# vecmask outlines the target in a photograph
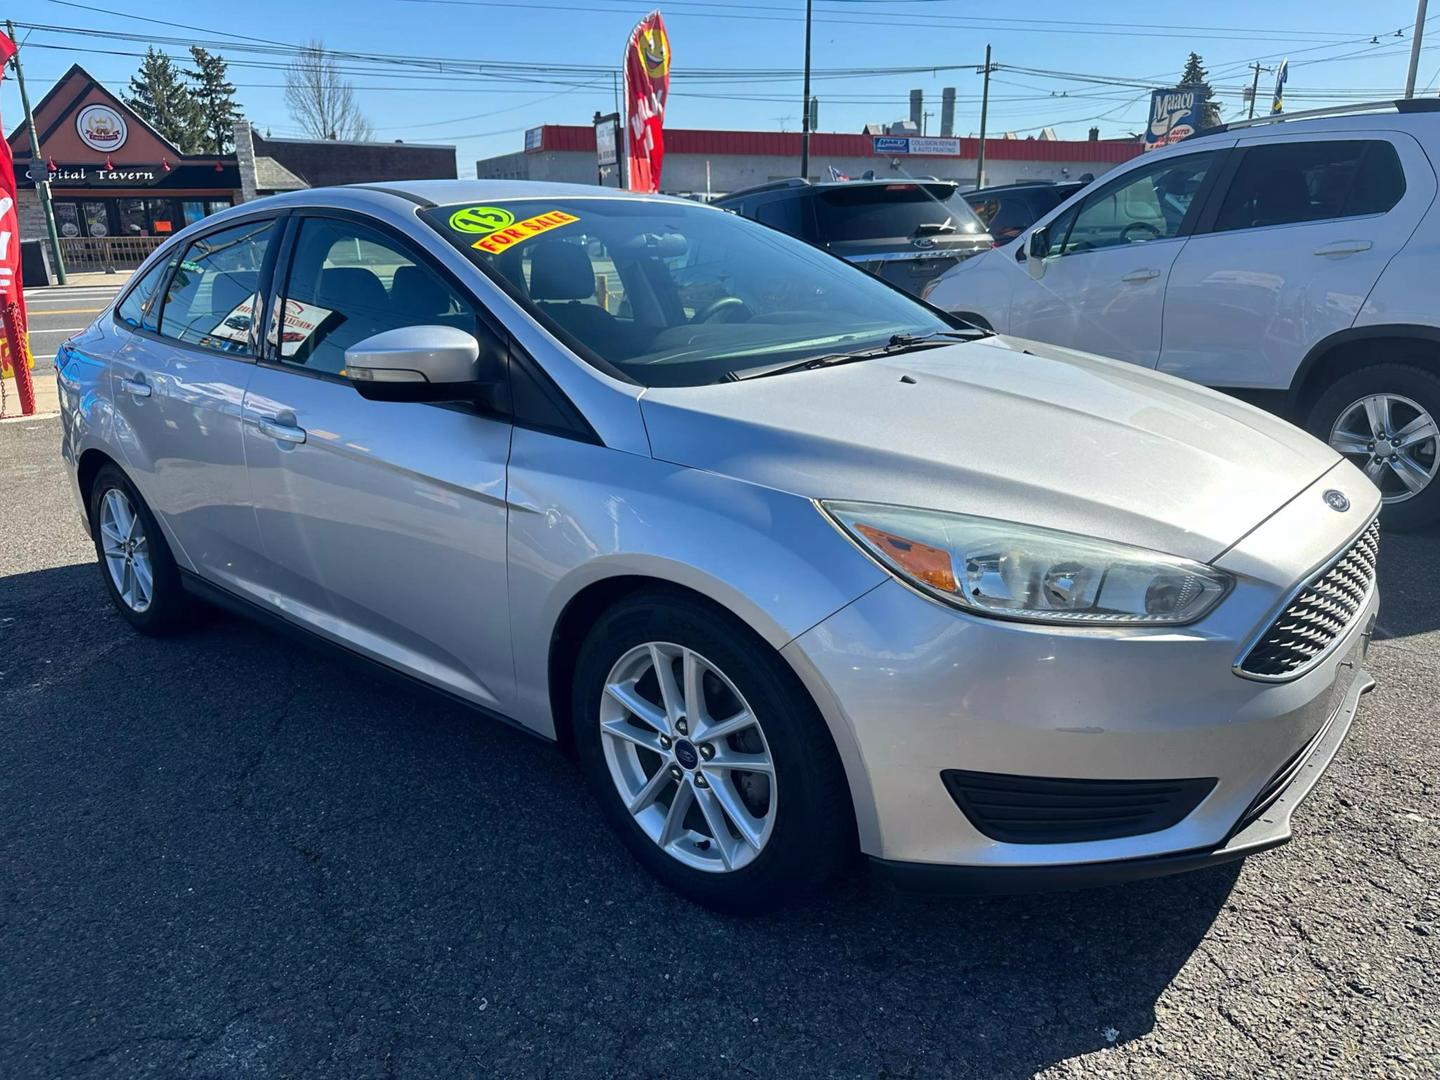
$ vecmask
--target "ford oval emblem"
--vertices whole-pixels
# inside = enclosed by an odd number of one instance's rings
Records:
[[[927,237],[923,237],[911,241],[915,247],[925,249],[933,248],[936,242],[933,238]]]
[[[1324,491],[1323,498],[1326,504],[1333,510],[1340,512],[1346,512],[1350,507],[1350,501],[1344,493],[1334,489]]]

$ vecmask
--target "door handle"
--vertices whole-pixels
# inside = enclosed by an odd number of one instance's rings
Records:
[[[1343,240],[1324,245],[1315,250],[1314,254],[1318,256],[1341,256],[1360,253],[1371,249],[1373,245],[1371,241],[1365,240]]]
[[[149,398],[152,394],[152,388],[142,377],[135,378],[123,378],[120,382],[121,390],[136,398]]]
[[[1152,280],[1160,276],[1160,270],[1152,268],[1147,268],[1130,272],[1122,276],[1122,281],[1128,283],[1138,283]]]
[[[306,433],[304,429],[294,425],[282,423],[274,417],[261,416],[254,418],[254,423],[260,432],[279,441],[297,444],[302,444],[306,442]]]

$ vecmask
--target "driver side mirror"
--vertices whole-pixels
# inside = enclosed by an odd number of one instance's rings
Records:
[[[439,325],[422,325],[394,329],[375,334],[345,349],[345,376],[366,400],[406,402],[473,402],[497,408],[503,381],[504,357],[493,356],[481,357],[481,343],[471,334],[454,327]]]
[[[1045,267],[1045,259],[1049,251],[1048,227],[1041,226],[1033,231],[1026,242],[1028,250],[1027,268],[1032,277],[1037,279],[1044,275]]]

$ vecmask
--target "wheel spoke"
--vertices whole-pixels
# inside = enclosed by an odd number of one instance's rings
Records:
[[[1370,454],[1370,441],[1367,437],[1346,431],[1337,431],[1332,436],[1330,442],[1331,447],[1342,454],[1364,456]]]
[[[697,787],[694,791],[694,797],[699,806],[711,833],[713,842],[719,854],[726,870],[734,869],[735,861],[734,847],[736,842],[726,826],[727,816],[715,795],[713,789],[708,788],[702,789]]]
[[[710,784],[710,789],[715,795],[717,803],[748,845],[758,851],[761,846],[761,838],[763,823],[754,818],[748,811],[727,777],[720,777]]]
[[[634,680],[623,683],[607,683],[604,691],[637,719],[663,734],[669,734],[671,729],[663,711],[641,696],[636,690]]]
[[[688,776],[679,781],[674,797],[671,802],[658,842],[662,848],[667,847],[677,839],[684,830],[683,823],[693,799],[693,788]]]
[[[1398,431],[1392,434],[1397,443],[1397,449],[1404,449],[1437,437],[1440,433],[1434,420],[1427,414],[1421,413]]]
[[[705,761],[705,770],[716,769],[750,772],[774,776],[774,766],[767,754],[757,754],[739,753],[724,745],[716,747],[715,756]]]
[[[1389,459],[1389,465],[1391,469],[1400,479],[1411,494],[1420,493],[1429,483],[1431,478],[1427,471],[1405,455],[1401,454]]]
[[[1390,431],[1391,414],[1390,399],[1384,395],[1373,395],[1364,399],[1364,409],[1372,434],[1377,436]]]
[[[659,645],[653,643],[648,647],[661,694],[668,726],[666,730],[671,732],[675,731],[677,722],[683,715],[684,702],[680,688],[676,685],[671,657],[665,653]]]
[[[1378,487],[1385,472],[1386,467],[1384,461],[1378,458],[1373,458],[1365,463],[1363,471],[1368,479]]]
[[[135,586],[135,604],[137,608],[142,608],[148,605],[152,595],[153,581],[148,561],[136,557],[131,564],[132,579]]]
[[[133,568],[130,561],[126,560],[123,567],[120,589],[123,600],[131,607],[135,607],[134,595]]]
[[[602,731],[607,735],[633,744],[663,755],[665,751],[660,742],[658,733],[641,729],[631,724],[625,718],[602,723]]]
[[[719,740],[737,732],[753,726],[755,721],[752,715],[746,710],[742,711],[722,721],[715,721],[704,728],[696,737],[711,742]]]
[[[682,670],[684,709],[687,725],[692,733],[702,728],[708,721],[708,714],[704,698],[703,677],[706,669],[702,661],[693,651],[686,649],[683,654]]]
[[[655,802],[660,793],[664,791],[667,785],[674,783],[667,769],[662,765],[640,790],[629,802],[627,807],[632,816],[638,814]]]
[[[115,550],[126,538],[116,526],[111,516],[103,513],[100,525],[102,540],[107,544],[106,551]]]

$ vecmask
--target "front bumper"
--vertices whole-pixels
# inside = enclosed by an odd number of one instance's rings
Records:
[[[1270,806],[1241,827],[1218,847],[1121,860],[1065,865],[995,867],[947,866],[871,858],[872,871],[877,878],[905,891],[934,894],[991,895],[1090,888],[1197,870],[1227,863],[1282,845],[1291,838],[1291,817],[1302,800],[1309,794],[1341,746],[1358,709],[1359,698],[1376,685],[1367,672],[1361,669],[1328,724]]]
[[[1352,541],[1378,509],[1378,495],[1358,471],[1342,463],[1215,561],[1238,578],[1233,592],[1205,620],[1183,628],[1067,628],[971,617],[920,596],[895,580],[887,581],[791,643],[785,653],[825,713],[850,779],[862,849],[893,879],[918,881],[939,873],[972,891],[1065,887],[1186,870],[1245,855],[1285,841],[1294,804],[1309,791],[1348,730],[1360,695],[1372,684],[1362,665],[1379,602],[1376,590],[1322,662],[1290,682],[1265,683],[1238,676],[1233,668],[1247,641],[1272,618],[1290,590]],[[1065,842],[1004,842],[979,830],[944,786],[942,772],[955,769],[1017,777],[1107,781],[1215,780],[1195,808],[1171,825],[1135,835]],[[1332,487],[1349,495],[1353,513],[1330,511],[1320,495]],[[1285,788],[1265,815],[1251,821],[1257,798],[1274,796],[1277,783]]]

